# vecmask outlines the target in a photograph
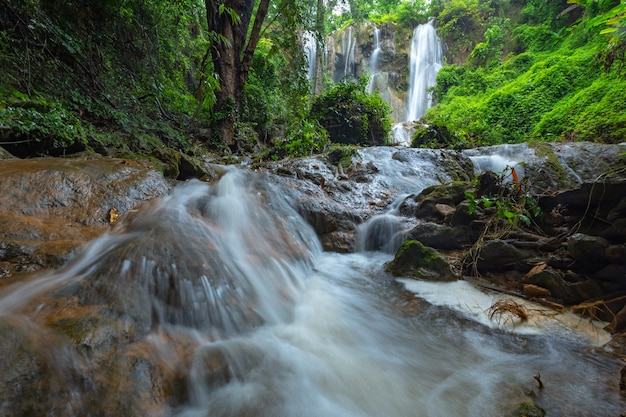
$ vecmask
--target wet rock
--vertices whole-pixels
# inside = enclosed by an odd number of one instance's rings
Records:
[[[454,207],[465,199],[465,193],[469,185],[464,182],[454,182],[450,184],[426,187],[420,194],[407,197],[402,203],[399,208],[399,212],[403,215],[408,216],[413,216],[425,220],[442,221],[451,212]],[[446,210],[441,206],[447,206],[451,208]]]
[[[502,183],[501,178],[498,174],[488,171],[480,175],[479,180],[479,185],[476,191],[476,197],[489,196],[498,195],[502,188]]]
[[[626,305],[616,313],[613,319],[608,327],[611,332],[616,333],[626,330]],[[621,385],[620,388],[621,390]]]
[[[73,351],[64,347],[63,339],[48,331],[21,317],[2,315],[0,319],[0,381],[0,416],[22,417],[56,415],[80,415],[84,412],[81,399],[73,395],[73,387],[89,385],[89,381],[82,380],[79,376],[79,365]]]
[[[6,150],[1,146],[0,147],[0,160],[17,159],[17,158],[8,151]]]
[[[587,263],[598,263],[605,259],[605,252],[610,244],[606,239],[598,236],[592,236],[580,233],[576,233],[568,238],[567,243],[568,254],[574,259],[579,261],[583,261]]]
[[[606,257],[611,263],[622,264],[626,263],[626,243],[621,245],[612,245],[607,248],[605,252]]]
[[[482,213],[479,209],[472,211],[470,208],[470,201],[463,201],[456,206],[456,210],[452,213],[446,217],[445,222],[453,226],[466,226],[479,219]]]
[[[460,226],[454,227],[427,222],[423,222],[416,225],[407,235],[407,239],[417,240],[421,242],[425,245],[436,249],[445,250],[460,249],[473,243],[472,234],[468,226]]]
[[[72,257],[76,248],[104,232],[110,228],[109,211],[114,208],[121,214],[133,210],[144,201],[166,194],[171,186],[160,173],[143,163],[119,159],[100,158],[86,159],[35,158],[27,160],[8,160],[0,162],[0,194],[4,195],[0,203],[0,261],[6,262],[11,274],[22,271],[30,271],[59,266]]]
[[[618,218],[613,221],[606,227],[604,231],[602,231],[601,236],[609,241],[614,243],[626,241],[626,218]]]
[[[546,288],[544,288],[540,286],[532,284],[524,284],[523,287],[523,291],[526,296],[531,298],[540,297],[550,297],[551,295],[551,291]]]
[[[145,339],[121,349],[119,354],[112,360],[99,381],[104,393],[104,404],[108,404],[112,415],[123,415],[139,417],[146,416],[170,416],[169,409],[189,400],[188,373],[198,343],[189,336],[181,333],[164,332],[150,340]],[[226,363],[223,355],[212,355],[212,361],[206,360],[202,369],[206,373],[217,368],[225,369]]]
[[[315,230],[322,243],[325,250],[347,253],[353,249],[357,225],[363,222],[360,212],[331,198],[334,193],[345,192],[349,190],[337,191],[334,184],[330,184],[326,190],[318,185],[307,181],[298,180],[289,177],[273,176],[272,180],[279,184],[284,191],[294,203],[296,209]]]
[[[524,278],[525,283],[534,285],[548,290],[553,298],[561,300],[571,300],[571,292],[567,283],[562,278],[559,272],[554,270],[546,269],[538,273]]]
[[[527,260],[532,257],[532,252],[519,249],[512,244],[503,240],[496,239],[486,241],[479,249],[479,253],[477,263],[478,270],[482,272],[487,272],[508,271],[513,270],[525,272],[529,269]]]
[[[456,279],[446,259],[434,249],[426,246],[419,242],[414,240],[408,240],[403,243],[396,254],[393,260],[387,266],[387,270],[395,276],[400,276],[413,277],[426,280],[445,281],[452,281]]]
[[[621,284],[622,288],[626,288],[626,265],[612,264],[614,265],[608,265],[603,268],[594,274],[593,275],[594,279],[601,282],[608,283]]]
[[[607,221],[614,222],[619,219],[626,219],[626,197],[624,197],[612,208],[611,208],[607,215]]]
[[[529,403],[524,403],[519,406],[509,417],[545,417],[545,410],[544,410],[533,402],[533,403],[527,402]]]

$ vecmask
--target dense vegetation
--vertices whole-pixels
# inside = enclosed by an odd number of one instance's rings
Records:
[[[349,143],[383,143],[389,132],[388,112],[378,95],[367,95],[361,82],[334,85],[318,60],[313,84],[307,78],[302,33],[312,33],[320,49],[327,34],[354,21],[392,22],[399,31],[409,31],[432,15],[447,46],[447,65],[440,71],[435,92],[438,103],[423,119],[429,126],[417,131],[416,146],[465,146],[534,140],[568,139],[619,142],[626,138],[626,78],[622,69],[626,47],[625,1],[613,0],[490,0],[432,0],[427,8],[425,1],[377,0],[350,0],[343,5],[344,14],[335,13],[343,3],[306,0],[216,0],[72,0],[0,0],[0,65],[4,71],[0,83],[0,145],[19,156],[67,154],[85,150],[111,155],[142,154],[160,158],[164,147],[192,155],[210,150],[219,154],[265,150],[265,155],[274,158],[320,152],[337,133],[333,126],[345,125],[340,135],[356,135]],[[221,60],[235,50],[228,66]]]
[[[444,39],[457,39],[450,44],[458,54],[465,48],[469,55],[465,64],[446,66],[439,72],[435,92],[440,103],[428,112],[424,119],[428,126],[417,131],[415,145],[436,146],[440,144],[462,146],[559,139],[620,143],[626,138],[626,81],[622,69],[626,41],[623,15],[626,10],[626,3],[617,1],[589,1],[585,2],[531,1],[489,2],[468,1],[463,4],[474,4],[474,9],[457,6],[463,2],[452,1],[440,3],[439,30]],[[484,40],[462,35],[459,31],[463,27],[484,28]]]

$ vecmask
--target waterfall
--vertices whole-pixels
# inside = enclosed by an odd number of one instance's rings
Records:
[[[376,27],[374,27],[373,35],[374,37],[374,49],[370,58],[369,68],[370,74],[370,79],[368,87],[368,91],[371,93],[375,90],[376,84],[376,78],[378,75],[377,71],[378,63],[379,56],[382,50],[380,45],[379,34],[380,30]]]
[[[406,115],[403,123],[398,123],[393,126],[393,137],[396,144],[404,146],[411,146],[411,137],[414,129],[411,123],[423,116],[432,105],[432,95],[429,90],[435,86],[437,73],[443,64],[443,55],[442,46],[431,19],[428,23],[417,26],[414,30],[411,43],[409,62],[409,85]]]
[[[343,77],[355,77],[355,56],[354,58],[356,43],[356,38],[353,33],[353,29],[351,25],[343,32],[342,39],[342,50],[344,57],[344,66]]]
[[[307,60],[307,77],[309,81],[313,80],[315,76],[315,68],[317,56],[317,42],[315,36],[312,32],[306,31],[303,35],[304,52]]]
[[[427,24],[420,25],[414,29],[411,46],[410,55],[410,69],[408,103],[406,121],[411,122],[420,118],[432,104],[432,95],[429,91],[435,84],[436,80],[436,76],[443,63],[443,55],[441,43],[437,35],[431,19]]]

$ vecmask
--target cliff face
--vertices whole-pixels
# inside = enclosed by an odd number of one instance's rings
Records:
[[[397,122],[405,122],[419,119],[432,104],[430,90],[434,85],[437,72],[443,64],[442,44],[431,22],[412,28],[389,24],[378,26],[371,22],[367,22],[360,24],[354,24],[330,35],[327,40],[326,70],[336,84],[345,78],[354,80],[364,76],[369,78],[369,92],[377,91],[391,107],[391,117]]]
[[[385,24],[378,27],[369,21],[361,24],[354,24],[329,35],[326,42],[326,68],[335,83],[346,77],[350,79],[357,79],[366,74],[370,79],[370,91],[378,90],[382,97],[392,108],[392,118],[397,121],[403,120],[405,116],[408,86],[409,68],[409,52],[411,40],[411,33],[405,30],[400,30],[391,24]]]

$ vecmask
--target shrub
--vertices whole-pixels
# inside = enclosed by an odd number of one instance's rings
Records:
[[[356,83],[343,81],[315,98],[312,105],[310,115],[311,119],[316,121],[326,130],[331,141],[336,143],[365,145],[385,145],[390,135],[391,129],[390,109],[377,92],[370,94],[366,92],[368,77],[363,77]]]

